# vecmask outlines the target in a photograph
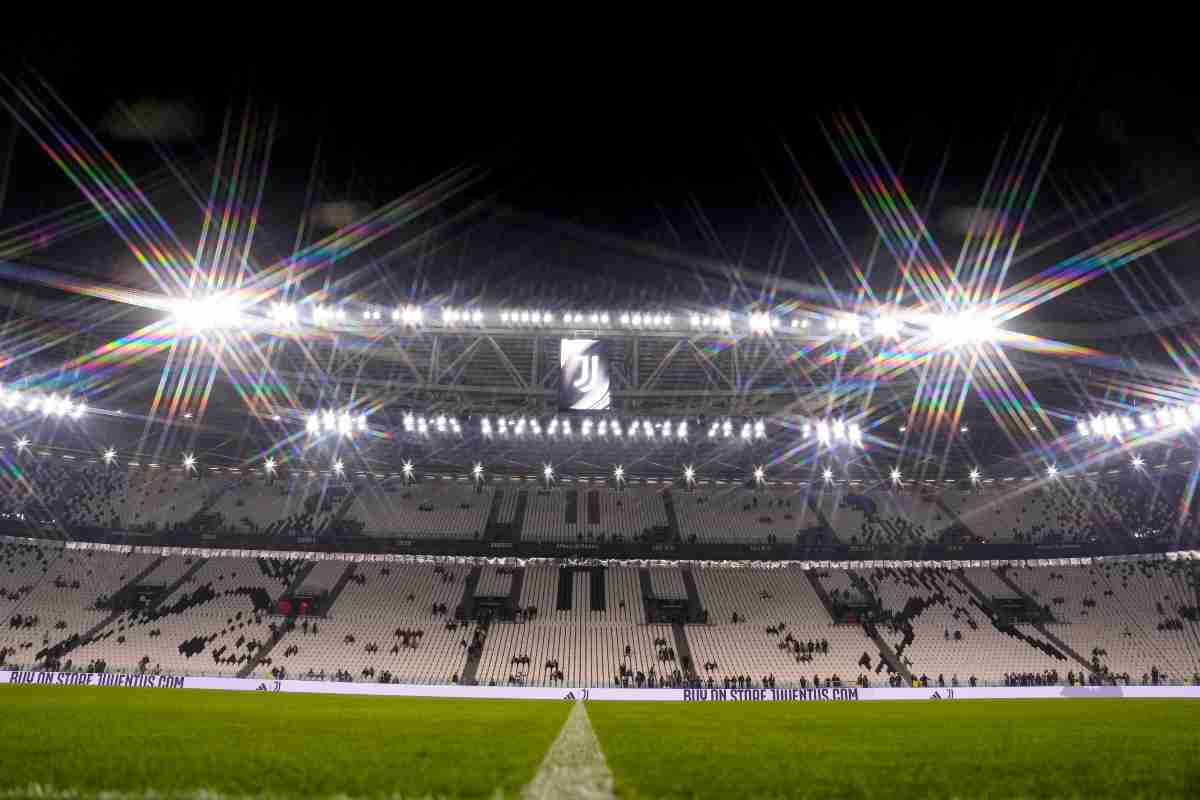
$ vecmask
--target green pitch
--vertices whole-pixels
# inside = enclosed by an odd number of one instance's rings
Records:
[[[1200,702],[1155,700],[1050,700],[1046,701],[939,701],[769,704],[589,703],[588,713],[621,797],[660,798],[852,797],[857,798],[1194,798],[1200,782]],[[0,799],[41,794],[42,798],[175,796],[276,797],[514,797],[531,780],[571,710],[568,703],[555,701],[471,701],[289,694],[0,686]]]

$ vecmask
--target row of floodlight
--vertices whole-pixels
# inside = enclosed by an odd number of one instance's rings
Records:
[[[186,453],[182,459],[182,466],[187,471],[196,471],[199,465],[194,453]],[[404,479],[411,480],[415,478],[415,468],[412,460],[405,460],[401,466]],[[764,466],[756,465],[751,473],[756,484],[766,484],[766,472]],[[29,452],[32,444],[28,437],[22,436],[14,442],[18,453]],[[267,457],[263,463],[264,473],[275,474],[280,466],[274,457]],[[690,485],[696,481],[696,470],[691,464],[683,467],[683,479]],[[483,463],[476,462],[471,471],[472,477],[479,482],[486,476]],[[115,463],[117,456],[116,450],[110,447],[102,455],[103,462],[108,465]],[[1129,462],[1136,472],[1145,469],[1145,461],[1140,455],[1134,455]],[[625,481],[626,471],[622,465],[614,465],[613,476],[618,484]],[[545,464],[541,473],[548,484],[556,476],[553,465]],[[346,469],[342,459],[335,459],[331,466],[333,474],[342,475]],[[893,485],[902,484],[902,474],[898,467],[893,467],[889,475]],[[1059,473],[1058,465],[1050,464],[1044,469],[1047,479],[1055,479]],[[973,485],[981,482],[982,476],[979,468],[972,468],[968,477]],[[829,467],[822,469],[822,478],[827,483],[834,483],[834,471]]]
[[[572,437],[577,429],[580,435],[585,438],[595,437],[620,439],[624,438],[669,439],[686,440],[689,434],[689,422],[685,420],[663,420],[635,419],[623,421],[617,418],[598,418],[586,417],[579,421],[577,428],[570,418],[553,418],[544,425],[538,418],[501,416],[496,418],[484,417],[480,420],[480,432],[486,438],[516,436],[528,436]]]
[[[987,308],[966,308],[939,314],[911,312],[883,307],[865,315],[851,312],[790,312],[778,309],[756,310],[743,315],[748,332],[758,335],[806,331],[812,323],[824,321],[826,333],[856,336],[871,335],[893,339],[905,334],[921,335],[951,345],[992,340],[998,331],[992,314]],[[430,321],[445,327],[483,325],[491,319],[506,327],[589,326],[595,328],[615,327],[634,330],[684,330],[686,319],[693,331],[733,332],[735,317],[729,310],[675,313],[664,310],[601,310],[556,312],[546,309],[523,308],[490,310],[442,306],[436,319],[418,304],[394,308],[387,315],[392,322],[415,327]],[[175,316],[183,326],[197,330],[242,325],[244,309],[233,296],[215,296],[175,302]],[[286,327],[301,323],[301,306],[273,302],[266,316],[277,325]],[[321,326],[350,321],[351,317],[343,307],[314,305],[310,313],[312,323]],[[371,306],[359,312],[365,323],[382,323],[386,317],[382,308]]]
[[[1160,407],[1156,409],[1129,415],[1095,415],[1089,418],[1077,420],[1077,430],[1081,436],[1108,439],[1116,439],[1141,433],[1174,429],[1189,429],[1200,423],[1200,403],[1187,406]]]
[[[856,446],[862,446],[862,430],[857,423],[836,419],[827,420],[822,419],[804,422],[801,429],[804,439],[815,438],[818,443],[825,446],[831,446],[845,444]]]
[[[19,391],[0,387],[0,407],[11,410],[20,410],[32,413],[39,413],[48,416],[79,418],[87,409],[85,403],[72,401],[68,396],[59,396],[55,394],[46,395]]]
[[[614,417],[585,417],[578,419],[559,417],[543,420],[537,417],[515,416],[480,417],[478,432],[486,438],[501,437],[571,437],[577,434],[585,438],[636,438],[686,441],[691,433],[690,420],[621,419]],[[804,421],[802,428],[803,437],[824,446],[848,445],[862,447],[863,434],[859,424],[838,419]],[[736,421],[730,418],[712,420],[707,427],[707,438],[715,440],[723,439],[762,440],[768,435],[766,421],[762,419]],[[426,416],[408,412],[402,418],[405,433],[424,435],[441,434],[463,434],[462,423],[453,415]],[[347,415],[338,417],[327,411],[324,416],[315,415],[309,419],[309,432],[347,432],[365,428],[365,419],[359,417],[357,424]]]
[[[367,430],[367,420],[365,415],[354,415],[347,412],[336,412],[328,410],[309,415],[306,422],[306,430],[311,435],[336,434],[348,436]]]
[[[743,421],[738,432],[733,420],[727,418],[722,420],[715,420],[710,423],[707,434],[709,439],[728,439],[740,434],[741,440],[762,439],[766,437],[766,423],[761,419],[753,421]]]
[[[427,435],[435,432],[441,434],[449,433],[461,434],[461,424],[456,417],[442,414],[431,417],[406,412],[402,420],[403,428],[406,433],[413,433],[421,435]]]

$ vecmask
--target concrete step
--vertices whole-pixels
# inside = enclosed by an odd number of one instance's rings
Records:
[[[694,664],[684,624],[672,623],[672,629],[676,661],[685,679],[691,679],[695,677]],[[689,665],[686,669],[685,664]]]
[[[879,652],[880,657],[890,666],[892,670],[903,678],[906,686],[912,686],[913,676],[894,650],[884,641],[875,625],[865,620],[862,624],[865,633],[875,644]],[[878,600],[868,582],[852,570],[847,570],[848,575],[852,583],[864,598],[874,607],[878,607]]]
[[[815,570],[805,570],[805,575],[829,615],[831,622],[836,622],[836,613],[831,599],[827,591],[821,583]]]
[[[82,634],[73,646],[67,647],[65,645],[69,637],[53,645],[51,649],[58,647],[63,648],[57,657],[61,660],[75,649],[89,642],[111,624],[123,615],[124,611],[111,611],[105,618]],[[164,561],[166,557],[159,557],[125,583],[112,597],[115,598],[120,597],[133,589],[148,575],[152,572]],[[44,659],[39,659],[36,666],[40,668],[44,665]]]

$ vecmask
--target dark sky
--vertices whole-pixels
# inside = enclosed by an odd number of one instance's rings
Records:
[[[787,230],[780,200],[800,206],[799,166],[852,248],[868,249],[872,228],[821,130],[840,112],[861,116],[933,225],[942,224],[952,209],[973,206],[1005,136],[1013,144],[1043,117],[1062,131],[1037,208],[1039,219],[1063,212],[1065,191],[1127,198],[1155,189],[1145,214],[1190,196],[1200,143],[1195,80],[1187,53],[1166,47],[1134,51],[1051,40],[888,46],[831,41],[823,48],[810,31],[802,47],[770,56],[749,47],[634,59],[615,42],[607,58],[570,57],[517,46],[488,49],[444,47],[444,42],[355,42],[292,49],[284,39],[240,53],[232,42],[159,38],[126,46],[44,37],[13,43],[4,73],[18,80],[44,78],[136,177],[162,170],[163,155],[143,141],[120,141],[104,123],[121,106],[185,113],[196,139],[162,145],[181,164],[203,165],[216,159],[223,124],[275,125],[260,257],[270,261],[290,248],[305,188],[316,165],[318,201],[344,201],[375,208],[451,167],[488,166],[492,174],[473,197],[706,258],[740,261],[753,271],[776,270],[793,280],[814,281],[813,260],[837,259],[810,211],[800,208],[795,217],[813,249],[807,252]],[[25,135],[18,138],[0,222],[11,224],[77,200],[79,195]],[[88,241],[86,259],[69,244],[44,257],[61,267],[86,260],[94,270],[99,241]],[[531,234],[520,228],[490,248],[482,230],[474,246],[489,257]],[[183,204],[177,211],[181,229],[194,214]],[[644,279],[645,273],[632,266],[628,279]],[[955,232],[942,229],[952,253]],[[122,260],[116,239],[112,261]]]

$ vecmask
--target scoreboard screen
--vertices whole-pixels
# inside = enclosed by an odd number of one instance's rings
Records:
[[[559,395],[559,407],[561,411],[607,411],[611,402],[609,364],[606,343],[596,339],[562,339],[560,361],[561,375]]]

